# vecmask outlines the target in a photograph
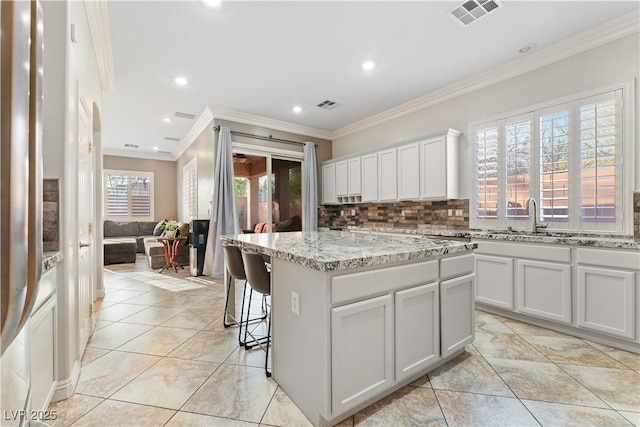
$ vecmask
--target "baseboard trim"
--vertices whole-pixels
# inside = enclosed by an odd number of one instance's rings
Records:
[[[51,403],[56,402],[67,399],[73,395],[79,379],[80,373],[80,361],[76,360],[72,369],[70,377],[66,379],[57,381],[56,389],[52,396]]]

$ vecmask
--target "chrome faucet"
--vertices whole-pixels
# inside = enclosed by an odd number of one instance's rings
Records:
[[[531,205],[533,205],[533,217],[531,228],[531,232],[535,233],[540,228],[544,229],[548,227],[548,223],[546,224],[538,224],[538,210],[537,203],[535,199],[536,198],[531,197],[527,202],[527,209],[530,215],[531,215]]]

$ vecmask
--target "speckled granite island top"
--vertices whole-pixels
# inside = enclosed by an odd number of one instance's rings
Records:
[[[274,257],[322,271],[344,270],[376,265],[428,258],[448,254],[470,251],[476,247],[475,243],[438,239],[428,239],[413,236],[365,234],[339,231],[321,231],[315,232],[262,233],[220,236],[221,240]]]

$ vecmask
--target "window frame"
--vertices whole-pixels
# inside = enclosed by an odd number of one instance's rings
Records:
[[[532,130],[530,165],[530,192],[538,203],[538,221],[542,222],[540,218],[541,209],[540,198],[541,173],[540,166],[540,117],[552,111],[560,111],[565,105],[569,106],[569,157],[569,220],[565,222],[549,222],[548,231],[604,234],[629,235],[633,233],[633,213],[632,192],[634,188],[634,165],[636,161],[636,149],[634,145],[636,128],[635,117],[635,80],[614,84],[552,100],[469,123],[468,178],[468,191],[470,207],[470,228],[486,230],[505,230],[509,227],[525,230],[530,229],[531,220],[507,221],[506,197],[507,187],[505,158],[506,154],[505,123],[523,115],[531,114],[533,119]],[[575,166],[580,167],[580,106],[602,96],[615,97],[619,103],[616,104],[616,134],[616,215],[614,223],[602,223],[582,221],[580,215],[580,172],[576,173]],[[499,197],[497,219],[477,218],[476,171],[476,130],[493,124],[497,125],[498,139]]]
[[[112,169],[103,169],[103,214],[105,220],[109,220],[122,222],[131,221],[154,221],[154,184],[154,172],[138,171],[132,171]],[[108,216],[108,176],[110,175],[127,176],[127,216]],[[150,208],[149,210],[150,216],[132,216],[131,184],[129,179],[132,177],[145,177],[150,179],[150,188],[149,192],[150,196],[149,200]]]

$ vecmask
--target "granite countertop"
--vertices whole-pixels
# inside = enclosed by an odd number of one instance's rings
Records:
[[[475,243],[437,239],[425,239],[421,236],[384,235],[376,234],[352,233],[347,231],[321,231],[315,232],[265,233],[220,236],[221,240],[233,243],[242,247],[321,271],[329,271],[344,270],[410,260],[426,259],[435,256],[470,251],[476,247]]]
[[[43,274],[48,271],[55,267],[63,258],[62,252],[58,251],[54,251],[50,252],[43,252],[42,257],[42,272]]]
[[[640,239],[635,239],[631,236],[599,234],[572,234],[556,232],[544,232],[534,233],[523,231],[492,231],[470,230],[440,229],[410,229],[375,227],[348,227],[350,231],[403,234],[428,237],[432,236],[450,238],[475,239],[517,242],[521,242],[562,245],[592,247],[626,249],[640,250]]]

